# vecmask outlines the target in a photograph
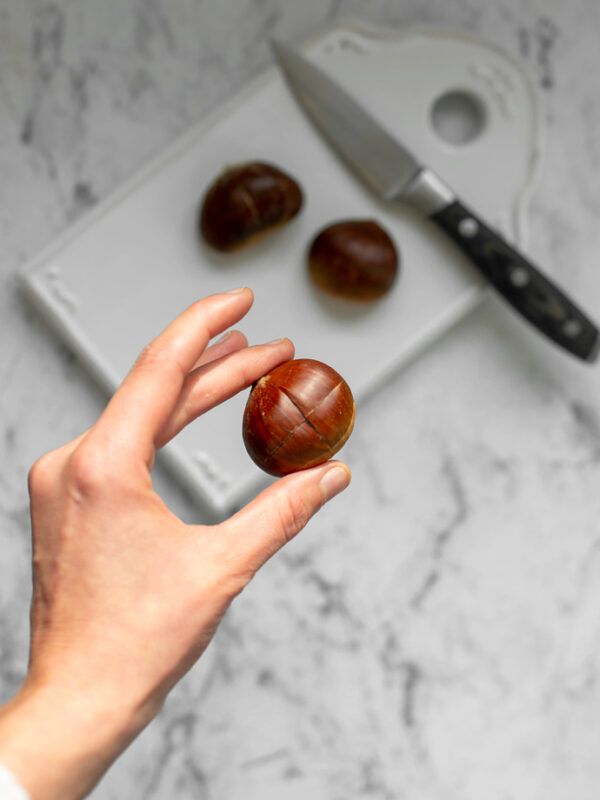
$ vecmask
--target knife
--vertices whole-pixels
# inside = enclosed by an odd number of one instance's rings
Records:
[[[402,201],[422,213],[446,233],[486,279],[521,316],[554,342],[576,357],[592,363],[596,358],[600,347],[599,330],[563,291],[461,201],[439,175],[418,160],[400,141],[393,137],[361,107],[359,103],[320,69],[290,47],[272,39],[272,51],[293,93],[303,109],[334,150],[379,197],[388,201]]]

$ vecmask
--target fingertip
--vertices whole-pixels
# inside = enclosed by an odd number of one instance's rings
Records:
[[[230,325],[234,324],[246,315],[254,302],[254,294],[249,287],[241,287],[233,290],[217,292],[194,300],[180,316],[173,321],[171,325],[177,324],[181,320],[198,318],[207,320],[210,338]],[[213,330],[213,316],[216,324]],[[224,316],[219,318],[219,314]]]
[[[234,329],[226,332],[219,338],[213,341],[211,345],[204,351],[194,365],[193,369],[200,367],[224,357],[224,356],[246,349],[248,346],[247,336],[239,330]]]
[[[329,467],[325,471],[320,480],[319,486],[324,504],[332,498],[346,489],[349,485],[351,481],[351,472],[347,465],[342,462],[331,462]]]
[[[221,337],[214,342],[215,347],[217,345],[221,346],[225,345],[233,350],[243,349],[248,346],[248,341],[246,336],[243,332],[236,329],[231,329],[223,334]]]
[[[246,286],[235,288],[226,292],[225,295],[228,296],[235,296],[246,295],[249,300],[253,303],[254,297],[254,293],[250,288]]]
[[[282,349],[286,351],[286,357],[289,359],[293,358],[295,351],[295,345],[290,339],[286,337],[282,337],[271,341],[266,343],[266,346],[272,348],[280,350]]]

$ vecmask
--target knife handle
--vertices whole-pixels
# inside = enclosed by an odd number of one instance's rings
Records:
[[[554,284],[535,267],[458,200],[454,201],[430,214],[430,218],[451,238],[499,293],[528,321],[556,343],[572,354],[584,360],[594,361],[598,353],[599,331],[586,315]]]

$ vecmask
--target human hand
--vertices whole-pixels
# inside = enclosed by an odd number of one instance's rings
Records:
[[[279,363],[293,357],[293,344],[287,339],[249,348],[242,334],[235,331],[206,350],[209,340],[243,318],[254,300],[250,289],[207,297],[192,305],[144,350],[95,425],[76,440],[42,457],[30,471],[30,486],[33,541],[34,587],[31,611],[31,645],[29,670],[21,691],[0,713],[0,760],[18,775],[35,800],[78,798],[88,793],[111,763],[158,711],[170,690],[205,650],[228,606],[270,556],[300,531],[324,502],[347,486],[350,471],[338,461],[283,477],[228,520],[213,526],[183,524],[154,492],[150,475],[156,452],[191,421],[250,384]]]

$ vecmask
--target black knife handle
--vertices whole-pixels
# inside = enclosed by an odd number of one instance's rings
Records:
[[[554,284],[495,232],[457,199],[430,216],[470,259],[477,268],[502,296],[528,321],[556,343],[574,355],[585,360],[594,361],[598,353],[599,331],[586,315]]]

